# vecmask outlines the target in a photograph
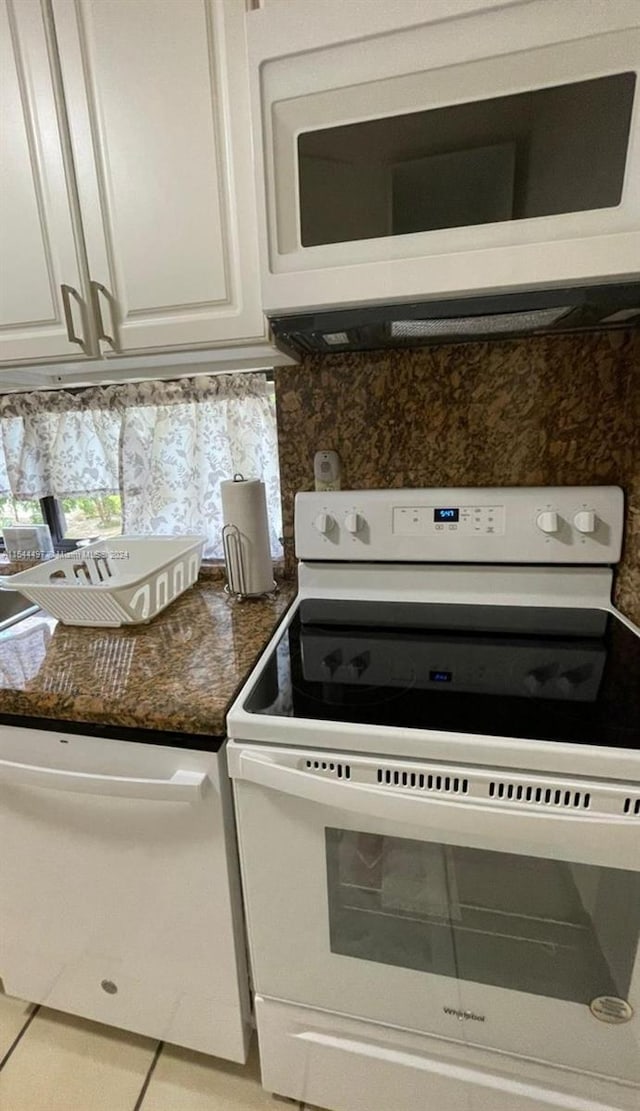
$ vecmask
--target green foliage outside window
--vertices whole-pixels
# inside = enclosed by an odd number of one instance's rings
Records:
[[[61,503],[66,522],[66,536],[77,539],[93,536],[104,537],[118,535],[122,532],[122,509],[120,496],[116,494],[107,494],[103,495],[85,495],[74,497],[62,498]]]
[[[0,528],[26,525],[43,524],[43,515],[39,500],[20,500],[10,496],[1,496],[0,501]]]

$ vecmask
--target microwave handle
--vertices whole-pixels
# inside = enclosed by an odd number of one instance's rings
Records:
[[[0,760],[0,786],[11,786],[59,790],[91,795],[183,803],[197,802],[203,795],[208,779],[205,773],[177,770],[170,779],[160,779],[114,776],[57,769]]]
[[[569,851],[581,854],[591,847],[597,858],[611,857],[610,865],[624,867],[623,859],[637,860],[640,840],[640,823],[622,815],[590,815],[582,811],[554,811],[546,807],[533,811],[502,804],[489,804],[444,796],[440,797],[398,792],[373,785],[356,784],[343,779],[338,780],[326,779],[309,772],[279,764],[273,755],[242,751],[237,762],[238,771],[233,777],[276,791],[351,814],[359,814],[379,820],[424,827],[441,833],[454,843],[469,837],[476,842],[485,838],[506,847],[509,851],[528,855],[551,843],[557,847],[557,855],[564,859]],[[616,830],[615,843],[609,844],[604,833]]]

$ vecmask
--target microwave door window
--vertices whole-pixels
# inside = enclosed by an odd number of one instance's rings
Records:
[[[352,957],[587,1005],[602,995],[627,1000],[640,938],[640,874],[623,870],[335,829],[325,830],[331,951]]]
[[[622,196],[636,79],[632,71],[460,104],[446,105],[304,131],[297,138],[301,246],[306,247],[535,218],[617,206]]]
[[[514,192],[516,157],[516,142],[510,142],[444,153],[397,163],[391,170],[392,230],[395,235],[451,227],[467,226],[514,219]]]

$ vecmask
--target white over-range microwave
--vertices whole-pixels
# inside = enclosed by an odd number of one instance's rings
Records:
[[[640,4],[635,0],[407,0],[296,0],[295,4],[272,0],[248,15],[257,181],[262,199],[261,234],[264,308],[271,317],[338,306],[373,305],[632,282],[640,276]]]

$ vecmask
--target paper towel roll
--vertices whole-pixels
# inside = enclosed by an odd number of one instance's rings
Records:
[[[228,581],[232,592],[250,595],[258,595],[272,590],[274,581],[270,549],[269,526],[264,482],[256,479],[245,479],[241,476],[235,476],[233,480],[228,480],[221,483],[223,526],[235,526],[244,569],[244,582],[235,558],[233,542],[228,547],[226,555]]]

